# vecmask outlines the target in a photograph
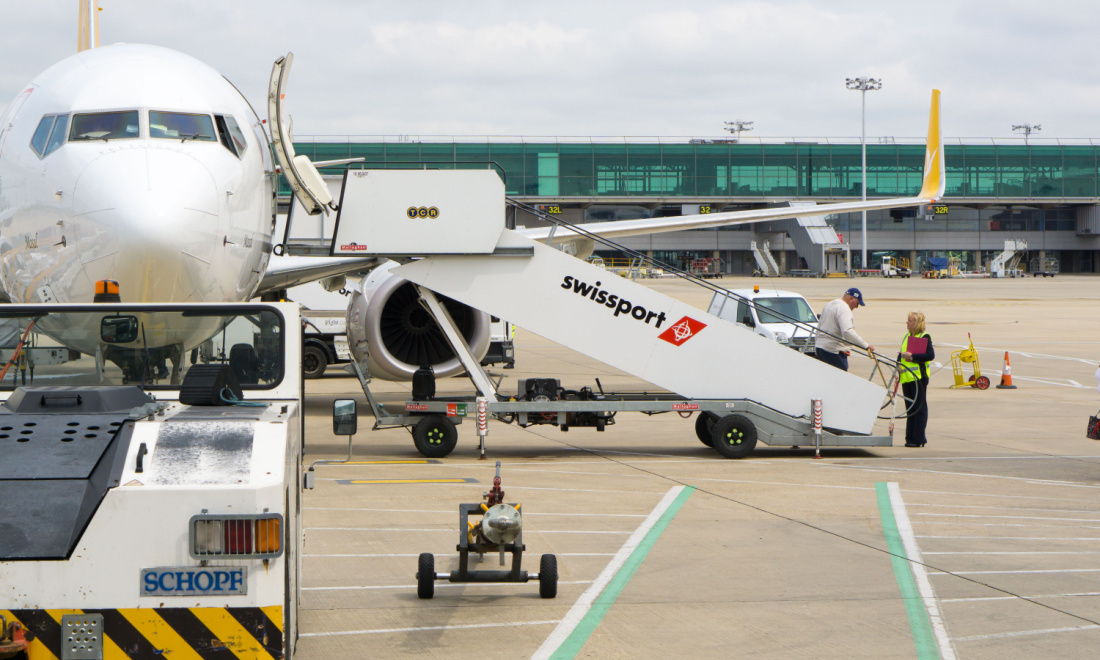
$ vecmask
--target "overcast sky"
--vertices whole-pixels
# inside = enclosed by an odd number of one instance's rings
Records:
[[[867,138],[924,136],[931,88],[942,89],[944,134],[950,137],[1012,137],[1012,124],[1042,124],[1041,138],[1097,137],[1100,71],[1096,64],[1100,6],[1095,0],[911,2],[831,0],[827,2],[662,0],[600,1],[544,0],[412,0],[380,2],[360,0],[101,0],[101,43],[150,43],[177,49],[209,63],[236,84],[260,112],[272,61],[289,50],[296,55],[287,98],[297,135],[721,136],[725,120],[753,120],[758,137],[859,137],[860,93],[845,90],[845,78],[866,75],[883,79],[883,89],[867,94]],[[76,50],[77,0],[3,1],[0,21],[0,108],[39,73]]]

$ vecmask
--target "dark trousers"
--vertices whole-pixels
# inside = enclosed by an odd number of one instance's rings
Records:
[[[922,445],[926,444],[926,428],[928,420],[927,389],[929,383],[926,379],[901,383],[903,394],[909,407],[908,417],[905,434],[906,445],[913,444]]]
[[[848,371],[848,356],[844,353],[832,353],[816,347],[815,352],[816,357],[821,361],[836,367],[844,371]]]

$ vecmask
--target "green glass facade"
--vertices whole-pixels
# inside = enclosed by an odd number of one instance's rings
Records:
[[[859,144],[606,143],[332,142],[297,142],[294,149],[315,162],[365,156],[369,168],[409,167],[424,164],[432,168],[481,169],[492,165],[503,171],[508,195],[560,198],[635,197],[729,198],[742,200],[802,197],[821,199],[859,197],[861,193],[861,152]],[[1088,145],[946,145],[947,199],[1063,199],[1083,201],[1100,197],[1099,147]],[[867,149],[868,196],[875,197],[913,196],[920,191],[925,151],[923,145],[868,144]],[[328,168],[324,173],[337,173],[343,168]]]

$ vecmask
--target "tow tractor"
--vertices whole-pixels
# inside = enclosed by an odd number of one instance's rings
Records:
[[[0,392],[0,622],[0,651],[13,649],[29,660],[65,658],[194,657],[284,658],[292,655],[297,634],[297,586],[301,569],[300,481],[302,425],[301,322],[297,305],[281,303],[231,304],[139,304],[101,303],[93,305],[3,305],[0,317],[19,326],[21,342],[65,351],[65,361],[40,360],[26,379],[4,378]],[[23,346],[16,346],[3,366],[12,367]]]

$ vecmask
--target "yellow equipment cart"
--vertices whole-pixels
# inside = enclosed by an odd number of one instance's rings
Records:
[[[967,349],[952,352],[951,361],[954,377],[953,389],[969,386],[981,390],[989,389],[990,383],[989,378],[981,375],[979,359],[977,352],[974,348],[972,339],[968,332],[969,345]],[[967,381],[964,377],[962,367],[963,363],[973,364],[973,373]]]

